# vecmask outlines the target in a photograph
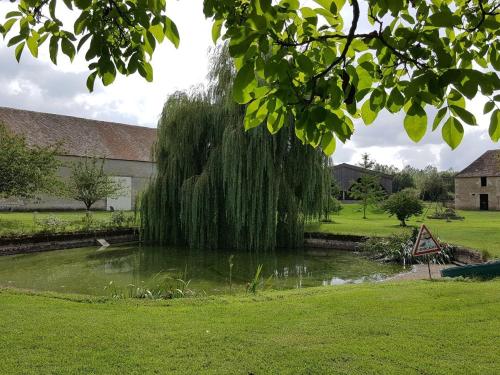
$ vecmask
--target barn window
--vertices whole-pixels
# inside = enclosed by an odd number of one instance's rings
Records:
[[[487,186],[487,177],[481,177],[481,186],[483,187]]]

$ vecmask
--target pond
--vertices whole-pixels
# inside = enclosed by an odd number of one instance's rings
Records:
[[[262,265],[260,288],[287,289],[381,280],[402,271],[402,266],[376,262],[354,253],[346,251],[315,249],[290,250],[259,254],[245,252],[211,251],[190,250],[185,248],[142,246],[135,244],[127,244],[99,250],[96,247],[64,250],[0,257],[0,285],[34,290],[97,295],[129,295],[138,288],[152,289],[159,285],[163,288],[180,289],[187,293],[197,295],[229,293],[230,289],[229,274],[229,259],[232,254],[231,292],[245,291],[248,284],[254,277],[258,266]]]

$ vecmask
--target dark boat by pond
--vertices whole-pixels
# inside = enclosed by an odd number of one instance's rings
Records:
[[[491,278],[500,277],[500,261],[491,262],[480,264],[468,265],[464,266],[448,268],[441,270],[442,277],[470,277],[487,278]]]

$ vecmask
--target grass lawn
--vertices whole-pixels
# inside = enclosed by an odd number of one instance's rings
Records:
[[[462,221],[447,222],[444,220],[426,219],[422,222],[413,218],[406,223],[410,226],[419,226],[423,223],[437,236],[443,241],[488,252],[493,258],[500,258],[500,212],[488,211],[459,211],[457,213],[466,218]],[[386,213],[369,211],[366,219],[362,219],[361,204],[345,204],[339,215],[331,215],[332,223],[313,223],[306,226],[306,231],[317,232],[323,232],[341,234],[351,234],[373,236],[386,236],[406,229],[399,226],[399,221],[394,217],[389,217]]]
[[[242,296],[164,301],[122,300],[87,300],[81,297],[44,294],[40,295],[11,290],[0,290],[1,319],[0,324],[0,374],[251,374],[484,374],[500,374],[500,280],[484,282],[458,281],[379,283],[305,289],[285,292],[265,292],[254,297]]]
[[[68,223],[66,230],[77,230],[81,225],[81,221],[85,215],[85,211],[65,211],[63,212],[39,212],[35,213],[31,212],[0,212],[0,236],[16,234],[28,234],[38,232],[43,229],[41,225],[37,225],[36,222],[39,222],[46,218],[53,216]],[[112,213],[108,211],[93,211],[92,214],[95,220],[102,222],[108,221],[111,219]],[[128,215],[134,215],[131,211]]]

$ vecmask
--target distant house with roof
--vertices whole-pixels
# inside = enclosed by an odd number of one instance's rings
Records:
[[[500,149],[492,150],[486,152],[471,164],[455,176],[455,206],[457,209],[476,210],[500,210]]]
[[[47,146],[60,143],[62,152],[59,157],[63,164],[59,171],[59,175],[64,179],[70,175],[72,164],[88,156],[105,158],[104,171],[122,184],[123,189],[120,197],[100,201],[95,204],[94,209],[115,209],[128,210],[133,209],[137,194],[142,191],[155,171],[155,164],[152,158],[152,147],[156,139],[156,129],[81,118],[0,107],[0,123],[13,133],[24,136],[29,146]],[[0,210],[12,209],[17,210],[59,210],[84,209],[82,203],[66,198],[45,196],[35,200],[12,199],[0,200]]]
[[[340,190],[340,199],[345,200],[350,199],[349,193],[353,184],[357,182],[364,175],[373,175],[379,177],[381,186],[387,194],[392,194],[392,188],[393,176],[380,172],[345,163],[333,166],[333,177],[336,181]]]

